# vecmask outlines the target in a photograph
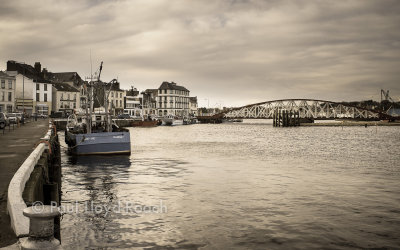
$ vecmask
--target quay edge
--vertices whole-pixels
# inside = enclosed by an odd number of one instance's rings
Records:
[[[55,127],[50,121],[47,133],[40,140],[36,147],[19,168],[12,178],[7,191],[7,208],[10,218],[11,226],[16,236],[20,241],[29,235],[29,219],[23,215],[23,210],[35,204],[50,204],[55,201],[59,206],[61,194],[61,163],[60,146]],[[59,216],[56,221],[54,234],[56,238],[60,238],[59,231]]]

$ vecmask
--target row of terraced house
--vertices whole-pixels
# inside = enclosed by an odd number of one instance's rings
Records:
[[[87,96],[85,82],[77,72],[51,72],[44,68],[42,69],[40,62],[36,62],[33,66],[23,63],[9,60],[5,71],[0,71],[0,112],[23,112],[27,114],[39,113],[49,115],[53,112],[57,112],[62,111],[68,113],[77,112],[81,112],[85,109],[87,102]],[[129,90],[122,90],[119,83],[112,85],[109,97],[110,109],[114,115],[125,113],[132,115],[149,115],[162,116],[166,115],[189,116],[197,116],[197,97],[189,97],[189,90],[172,82],[163,82],[158,89],[150,89],[140,92],[133,88]],[[103,106],[103,103],[95,100],[105,100],[102,98],[95,98],[94,106],[98,108]]]

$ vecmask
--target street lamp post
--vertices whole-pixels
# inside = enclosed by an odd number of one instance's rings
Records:
[[[23,111],[22,109],[24,115],[25,112],[25,107],[24,92],[24,82],[25,70],[25,66],[24,66],[23,71],[24,72],[23,75]],[[25,62],[23,62],[23,66],[24,64],[25,65]]]

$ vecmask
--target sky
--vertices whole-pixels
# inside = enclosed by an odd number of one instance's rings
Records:
[[[37,60],[51,72],[78,72],[82,78],[90,76],[92,64],[93,72],[104,62],[101,80],[108,81],[118,77],[122,88],[128,89],[132,85],[140,90],[159,87],[163,81],[173,81],[189,89],[191,96],[198,96],[199,106],[221,107],[226,106],[238,106],[265,101],[290,98],[305,98],[335,101],[365,100],[369,99],[380,100],[380,89],[389,90],[393,99],[400,101],[400,1],[382,0],[375,1],[365,0],[336,1],[234,0],[197,1],[193,0],[104,0],[57,1],[51,0],[19,1],[0,0],[0,70],[5,70],[7,60],[14,60],[33,65]]]

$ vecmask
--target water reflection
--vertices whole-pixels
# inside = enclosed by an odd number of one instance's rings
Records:
[[[399,167],[400,155],[392,153],[394,149],[400,148],[400,131],[397,127],[377,128],[343,128],[273,128],[270,124],[254,121],[240,124],[200,125],[143,129],[132,129],[132,156],[84,157],[76,159],[63,155],[63,180],[64,202],[78,201],[82,204],[87,201],[111,207],[121,201],[129,201],[139,205],[155,206],[161,202],[167,206],[169,212],[156,214],[140,214],[127,211],[95,214],[90,212],[65,215],[62,222],[62,235],[65,248],[95,248],[99,247],[122,248],[175,249],[230,249],[357,248],[394,248],[400,245],[400,221],[398,205],[400,201]]]
[[[72,168],[64,168],[64,189],[66,193],[63,198],[63,205],[66,206],[78,207],[77,211],[68,211],[63,217],[62,224],[68,224],[71,217],[79,219],[71,226],[84,230],[77,230],[73,228],[68,228],[63,234],[67,233],[67,238],[62,239],[67,243],[69,239],[78,240],[76,244],[81,247],[88,246],[116,246],[109,243],[120,240],[117,234],[112,233],[117,229],[121,228],[121,225],[109,209],[117,204],[118,194],[116,187],[120,183],[127,179],[128,171],[131,164],[129,156],[124,155],[118,156],[92,156],[78,157],[63,154],[63,165],[72,166]],[[69,178],[72,174],[73,178]]]

